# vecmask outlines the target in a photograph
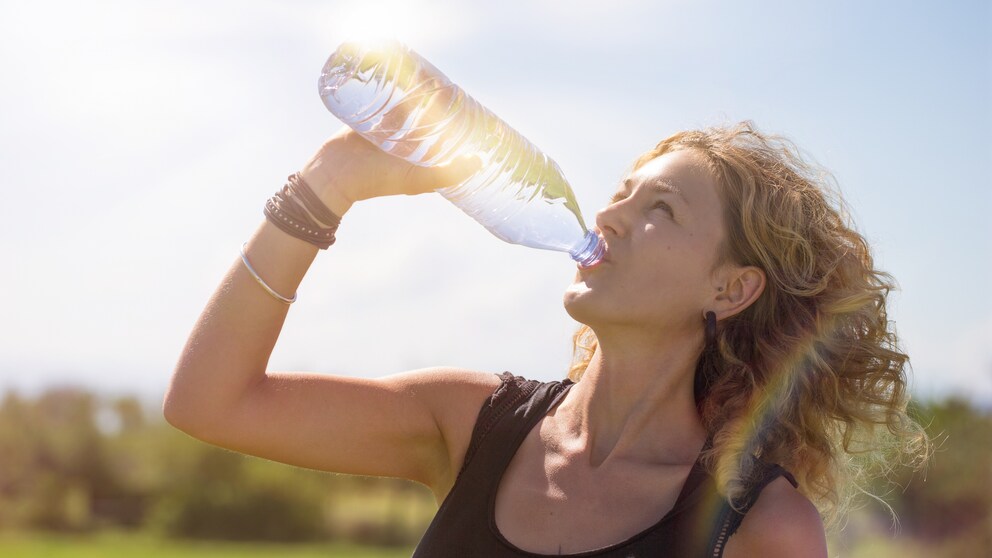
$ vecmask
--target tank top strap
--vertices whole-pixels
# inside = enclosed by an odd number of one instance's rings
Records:
[[[516,451],[516,446],[507,446],[521,431],[528,427],[535,415],[543,416],[560,393],[568,386],[574,383],[570,380],[543,382],[527,379],[505,371],[499,375],[501,382],[480,409],[459,475],[465,471],[487,437],[498,436],[500,441],[487,444],[487,446],[505,448],[510,451]]]
[[[759,461],[760,465],[757,474],[753,477],[757,479],[751,486],[741,499],[740,504],[741,511],[745,513],[754,505],[765,486],[780,476],[785,476],[794,487],[798,488],[798,484],[793,475],[777,464],[769,464]]]
[[[413,554],[414,558],[444,556],[508,556],[507,550],[493,532],[495,523],[491,523],[491,513],[500,477],[528,432],[564,394],[573,383],[569,380],[546,382],[531,380],[504,372],[498,375],[502,379],[479,411],[463,464],[452,486]]]
[[[757,500],[765,486],[780,476],[784,476],[794,487],[798,489],[798,483],[793,475],[778,464],[770,464],[760,461],[755,476],[756,480],[742,497],[735,502],[740,511],[736,510],[724,501],[716,522],[709,547],[711,551],[709,555],[713,558],[721,557],[727,540],[737,531],[747,513]]]

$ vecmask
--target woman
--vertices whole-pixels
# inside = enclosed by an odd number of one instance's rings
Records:
[[[266,217],[202,314],[180,358],[163,406],[167,421],[191,435],[226,448],[312,469],[410,479],[431,487],[441,507],[414,556],[826,556],[824,527],[837,523],[869,465],[894,447],[925,462],[930,446],[925,432],[907,415],[906,356],[898,350],[884,313],[891,278],[875,269],[865,240],[847,224],[839,198],[833,200],[826,181],[784,139],[763,135],[746,122],[735,127],[676,133],[639,158],[609,205],[597,214],[596,225],[608,248],[603,262],[579,271],[564,297],[565,309],[582,325],[575,337],[575,359],[567,380],[539,383],[516,376],[447,368],[430,368],[374,379],[296,372],[266,372],[267,361],[298,286],[318,250],[329,246],[339,218],[357,201],[377,196],[422,193],[456,183],[475,170],[470,159],[429,170],[383,153],[347,128],[332,137],[266,208]]]

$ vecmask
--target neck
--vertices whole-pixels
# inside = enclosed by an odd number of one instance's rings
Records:
[[[638,343],[628,334],[616,337],[602,336],[597,332],[598,346],[580,381],[571,388],[566,398],[555,411],[556,419],[561,421],[571,450],[587,457],[590,467],[597,468],[609,462],[628,461],[662,464],[682,464],[694,462],[707,436],[696,411],[693,392],[694,371],[701,349],[701,339],[674,336],[659,342],[657,335]]]

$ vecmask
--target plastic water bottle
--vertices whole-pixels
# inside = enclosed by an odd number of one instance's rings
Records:
[[[603,257],[605,249],[602,239],[586,227],[573,192],[557,164],[504,122],[467,94],[424,58],[397,40],[368,42],[345,42],[331,55],[323,68],[319,81],[319,94],[330,112],[384,151],[420,166],[444,164],[462,155],[473,154],[483,161],[480,170],[459,184],[437,191],[503,241],[537,248],[567,252],[581,266],[592,266]]]

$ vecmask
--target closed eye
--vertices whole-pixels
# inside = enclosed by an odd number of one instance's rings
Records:
[[[670,205],[665,202],[661,201],[660,201],[656,203],[654,207],[662,207],[666,211],[672,216],[674,216],[674,214],[673,210]]]
[[[653,208],[663,208],[670,216],[674,217],[674,211],[670,205],[663,201],[659,201],[654,204]],[[610,204],[616,203],[625,199],[629,196],[619,192],[615,194],[610,198]]]

